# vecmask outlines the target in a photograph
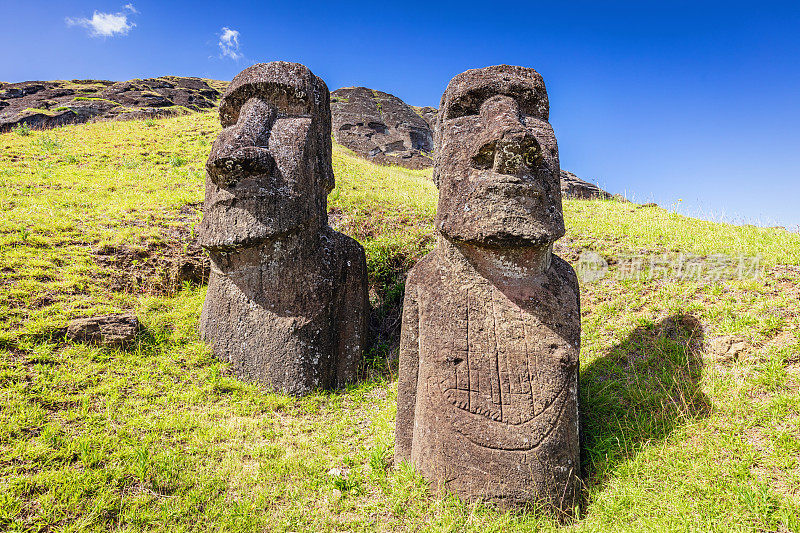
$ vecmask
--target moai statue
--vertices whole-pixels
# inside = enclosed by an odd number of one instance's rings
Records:
[[[452,79],[442,97],[437,126],[434,178],[439,188],[437,247],[414,267],[407,278],[401,337],[395,460],[410,460],[437,490],[448,490],[468,500],[484,499],[506,507],[538,506],[569,514],[577,500],[580,465],[578,401],[578,374],[580,331],[579,289],[576,276],[569,264],[552,253],[552,243],[565,234],[561,203],[558,151],[553,129],[548,122],[549,106],[543,78],[533,69],[504,65],[466,71]]]
[[[212,268],[200,322],[202,338],[212,342],[214,355],[231,363],[238,376],[264,384],[268,389],[295,395],[342,386],[355,378],[365,340],[368,307],[365,252],[356,241],[328,227],[327,196],[334,186],[329,92],[324,82],[303,65],[284,62],[251,65],[235,77],[219,104],[222,129],[213,146],[207,164],[206,192],[203,219],[199,229],[199,241],[210,254]]]

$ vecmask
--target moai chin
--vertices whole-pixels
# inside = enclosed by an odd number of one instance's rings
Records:
[[[552,254],[552,243],[564,234],[557,143],[548,119],[549,107],[544,81],[534,69],[503,65],[467,71],[452,79],[442,98],[437,127],[434,177],[440,190],[436,226],[439,233],[437,247],[411,270],[406,285],[401,338],[395,461],[408,460],[440,490],[448,490],[468,500],[484,499],[506,507],[538,506],[569,514],[577,501],[580,470],[578,379],[580,331],[579,288],[575,272],[565,261]]]
[[[330,94],[324,82],[303,65],[283,62],[252,65],[236,76],[223,96],[220,107],[221,132],[213,145],[206,167],[207,173],[203,220],[199,228],[199,241],[210,254],[212,269],[200,321],[201,336],[212,343],[215,356],[231,362],[236,374],[276,391],[297,395],[341,386],[354,379],[365,342],[367,310],[366,264],[364,251],[356,241],[328,227],[327,196],[333,187]]]

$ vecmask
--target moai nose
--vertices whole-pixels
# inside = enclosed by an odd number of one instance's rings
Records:
[[[257,98],[251,98],[241,107],[237,123],[221,132],[213,146],[206,167],[210,177],[218,185],[232,186],[244,175],[271,173],[275,167],[275,160],[267,150],[271,130],[277,116],[277,110],[274,105]]]
[[[488,99],[481,105],[480,114],[484,122],[497,140],[509,133],[519,132],[522,133],[525,129],[522,123],[518,103],[514,98],[503,95],[498,95]]]
[[[479,169],[490,169],[499,174],[515,175],[537,169],[541,162],[541,148],[535,137],[528,132],[522,122],[518,104],[513,98],[503,95],[498,95],[485,101],[480,110],[482,118],[488,129],[489,136],[492,140],[484,144],[472,158],[472,167]]]

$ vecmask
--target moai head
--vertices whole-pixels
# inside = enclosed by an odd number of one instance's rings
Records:
[[[553,242],[565,234],[561,201],[558,150],[553,130],[548,122],[549,104],[543,79],[535,70],[516,66],[501,65],[465,71],[452,79],[443,95],[438,116],[435,148],[436,162],[434,178],[440,190],[436,226],[441,233],[454,240],[486,245],[541,244]]]
[[[203,221],[199,230],[201,244],[208,248],[224,250],[245,247],[307,227],[323,226],[327,220],[327,194],[334,188],[334,177],[331,164],[331,117],[328,87],[303,64],[280,62],[252,65],[236,76],[222,98],[220,106],[220,120],[224,129],[216,139],[207,162],[206,198]]]

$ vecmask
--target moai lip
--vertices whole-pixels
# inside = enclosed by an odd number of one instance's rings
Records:
[[[395,459],[411,461],[436,489],[451,491],[467,500],[489,500],[505,507],[542,506],[568,515],[577,501],[580,464],[578,416],[578,374],[580,335],[579,290],[575,273],[566,262],[552,254],[552,243],[563,235],[557,143],[548,121],[548,98],[541,76],[532,69],[504,65],[468,71],[452,79],[442,99],[437,130],[435,176],[440,192],[436,224],[439,236],[436,248],[410,271],[406,284],[401,338]]]
[[[365,341],[367,309],[366,264],[363,248],[354,240],[329,228],[327,217],[327,195],[333,188],[330,105],[328,87],[306,67],[297,63],[276,62],[251,66],[236,76],[220,102],[220,120],[224,128],[213,145],[207,164],[206,193],[203,219],[199,227],[199,241],[210,254],[212,269],[200,323],[201,336],[212,343],[215,356],[231,362],[236,373],[244,379],[258,382],[273,390],[296,395],[342,386],[354,380]]]

